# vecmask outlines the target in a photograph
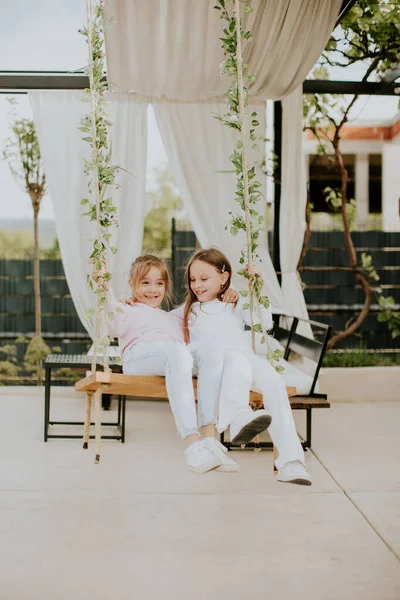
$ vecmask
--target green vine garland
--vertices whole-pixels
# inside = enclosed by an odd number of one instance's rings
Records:
[[[95,221],[97,225],[96,236],[93,241],[93,248],[90,258],[94,265],[94,269],[100,272],[104,267],[103,262],[106,258],[107,252],[116,253],[118,249],[110,244],[111,238],[110,228],[114,225],[118,226],[116,215],[117,210],[108,191],[109,186],[120,187],[115,178],[121,167],[111,163],[112,151],[111,144],[108,143],[108,127],[113,124],[109,118],[106,110],[109,103],[104,96],[107,86],[104,77],[104,31],[111,21],[105,16],[103,3],[95,0],[93,9],[91,0],[87,0],[88,25],[78,31],[86,38],[89,50],[89,64],[85,71],[89,77],[90,89],[84,90],[84,101],[91,103],[91,110],[81,121],[80,131],[85,134],[82,139],[91,145],[91,159],[84,159],[84,172],[89,178],[88,186],[89,192],[89,197],[82,199],[81,204],[87,209],[83,216],[89,217],[90,221]],[[92,275],[87,275],[87,283],[97,296],[95,339],[92,371],[95,371],[97,348],[107,362],[107,349],[111,340],[99,323],[102,319],[107,301],[106,293],[102,287],[94,285]],[[102,276],[106,282],[111,281],[112,275],[107,269]],[[84,317],[89,320],[93,319],[95,310],[89,309]],[[101,339],[98,340],[100,329],[103,329]],[[113,315],[109,314],[107,318],[111,319]]]
[[[250,143],[254,150],[258,150],[256,129],[259,124],[256,111],[251,113],[250,126],[248,133],[245,110],[248,105],[248,85],[256,81],[255,77],[248,69],[242,58],[242,40],[249,42],[252,38],[251,31],[244,29],[240,13],[240,4],[247,5],[247,0],[234,0],[234,8],[231,13],[226,7],[232,0],[217,0],[217,4],[214,8],[220,11],[220,18],[224,22],[222,28],[224,36],[220,38],[225,59],[220,65],[221,73],[229,76],[233,80],[230,86],[224,93],[228,109],[225,114],[214,116],[226,126],[235,129],[240,133],[240,137],[230,158],[235,170],[237,182],[235,200],[239,205],[241,213],[232,211],[229,225],[230,233],[236,235],[243,230],[246,235],[246,244],[239,261],[241,265],[248,264],[261,259],[257,253],[260,233],[264,228],[264,218],[258,211],[256,206],[262,197],[261,189],[262,185],[256,178],[255,165],[249,166],[247,156],[247,148]],[[237,273],[248,279],[248,289],[239,291],[241,295],[250,299],[243,307],[250,309],[253,350],[255,346],[255,332],[262,333],[261,342],[266,344],[266,354],[269,361],[279,373],[283,368],[276,364],[282,354],[280,350],[272,350],[269,346],[267,333],[262,318],[261,307],[269,308],[269,299],[262,295],[263,279],[257,276],[250,276],[243,267]],[[256,324],[252,323],[254,307],[260,322]],[[250,13],[254,10],[249,6],[244,6],[244,13]]]

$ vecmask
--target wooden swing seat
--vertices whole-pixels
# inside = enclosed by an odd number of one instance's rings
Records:
[[[146,398],[167,398],[167,394],[165,384],[165,378],[161,376],[149,376],[127,375],[116,373],[98,371],[75,383],[75,391],[84,392],[90,391],[94,392],[103,386],[105,388],[103,393]],[[261,403],[262,399],[261,394],[252,391],[250,394],[250,401],[256,403]],[[296,395],[296,387],[286,387],[289,398]],[[194,392],[197,400],[197,379],[193,379]]]

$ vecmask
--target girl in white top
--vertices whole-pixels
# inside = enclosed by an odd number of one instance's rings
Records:
[[[182,316],[185,341],[194,343],[205,342],[212,346],[229,350],[231,360],[235,360],[235,379],[231,380],[232,370],[224,369],[219,402],[218,428],[222,431],[229,423],[233,424],[235,433],[242,417],[244,400],[248,403],[250,389],[262,394],[265,407],[273,420],[268,432],[279,454],[275,462],[278,471],[277,480],[311,486],[311,478],[304,468],[304,453],[297,434],[285,386],[283,379],[267,361],[254,353],[249,339],[244,330],[245,326],[250,324],[249,310],[244,309],[242,299],[235,305],[221,303],[221,296],[230,286],[232,269],[227,257],[217,249],[212,248],[198,251],[192,258],[187,267],[187,277],[188,295],[184,308],[173,312]],[[262,308],[262,315],[266,329],[272,328],[272,317],[270,309]],[[250,276],[263,277],[260,268],[254,264],[245,268]],[[259,321],[254,314],[254,323]]]

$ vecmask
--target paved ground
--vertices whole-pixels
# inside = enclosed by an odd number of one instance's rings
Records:
[[[127,443],[103,442],[101,464],[93,465],[94,447],[83,452],[80,441],[42,441],[43,392],[41,388],[0,388],[0,600],[109,600],[191,600],[237,600],[268,597],[277,600],[399,600],[400,596],[400,400],[378,404],[337,404],[330,410],[314,411],[314,454],[307,452],[307,466],[315,481],[310,489],[276,482],[272,472],[272,453],[240,451],[232,454],[242,467],[237,475],[213,473],[198,477],[187,471],[168,405],[160,402],[132,402],[127,405]],[[54,417],[83,418],[83,400],[67,389],[57,388],[54,397]],[[301,414],[297,416],[300,432],[303,424]]]

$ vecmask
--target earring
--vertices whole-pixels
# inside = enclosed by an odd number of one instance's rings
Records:
[[[222,284],[220,285],[221,289],[223,288],[225,284]]]

